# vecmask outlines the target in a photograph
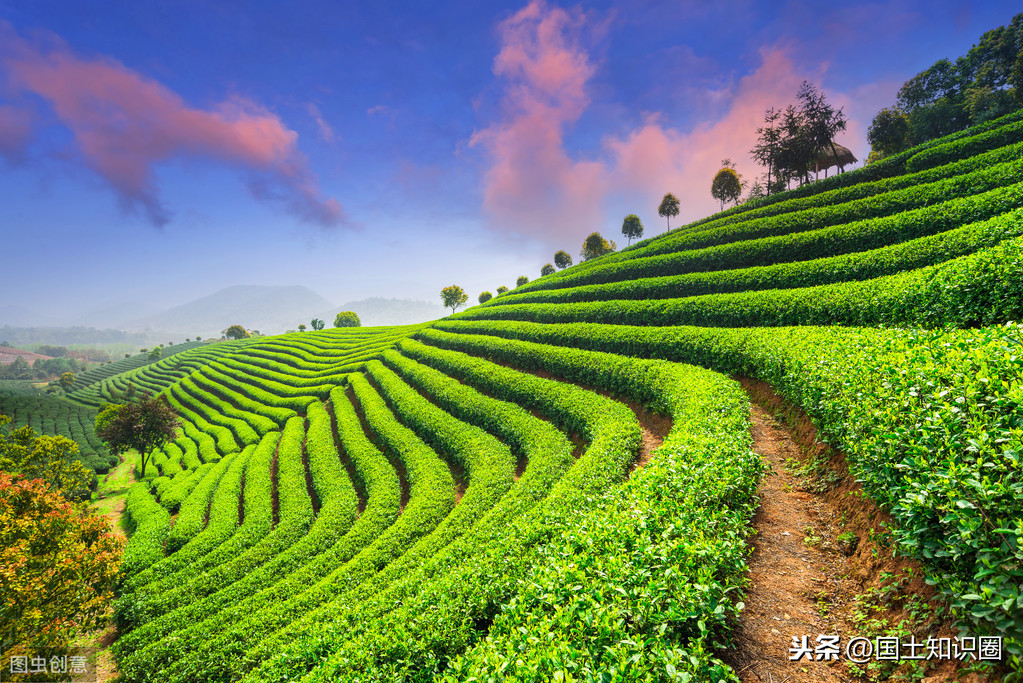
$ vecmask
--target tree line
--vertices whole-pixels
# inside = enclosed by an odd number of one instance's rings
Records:
[[[953,60],[943,58],[905,82],[899,91],[894,105],[882,109],[872,120],[867,137],[872,149],[871,160],[895,154],[915,145],[1006,115],[1023,107],[1023,12],[1013,17],[1009,24],[984,33],[968,53]]]

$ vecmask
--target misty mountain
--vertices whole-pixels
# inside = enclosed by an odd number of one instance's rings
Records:
[[[105,305],[91,310],[69,320],[66,324],[70,326],[82,326],[100,329],[108,328],[125,329],[129,327],[129,322],[141,318],[158,314],[162,308],[152,304],[138,301],[125,301],[114,304]]]
[[[338,311],[353,311],[358,315],[363,326],[379,326],[402,325],[431,321],[445,316],[448,312],[442,306],[425,301],[404,299],[392,299],[377,297],[373,297],[361,300],[349,302],[322,312],[316,317],[322,318],[329,328],[332,324]]]
[[[265,286],[239,285],[220,290],[212,294],[152,315],[138,318],[129,322],[126,327],[133,330],[153,329],[190,337],[200,335],[204,337],[217,336],[230,325],[239,324],[250,330],[258,330],[264,334],[274,334],[296,328],[299,323],[308,324],[310,319],[333,307],[327,299],[303,286]]]

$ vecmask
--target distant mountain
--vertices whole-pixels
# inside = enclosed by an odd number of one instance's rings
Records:
[[[241,285],[223,289],[212,294],[154,315],[138,318],[128,323],[128,330],[153,329],[190,337],[198,336],[220,336],[221,331],[233,324],[239,324],[250,330],[258,330],[264,334],[274,334],[297,328],[298,324],[305,323],[333,306],[328,300],[303,286],[263,286]]]
[[[130,321],[158,314],[161,308],[152,304],[138,301],[125,301],[114,304],[105,305],[89,311],[69,320],[66,324],[70,326],[78,326],[93,327],[98,329],[113,328],[126,329]]]
[[[384,326],[412,324],[434,320],[446,316],[446,310],[438,304],[416,300],[373,297],[362,300],[353,301],[322,311],[316,317],[323,319],[329,328],[339,311],[353,311],[358,315],[363,326]]]

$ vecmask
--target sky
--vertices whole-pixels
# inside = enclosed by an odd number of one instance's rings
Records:
[[[560,248],[576,257],[587,234],[596,231],[622,244],[622,218],[635,212],[649,237],[667,229],[656,208],[667,191],[682,200],[676,225],[717,211],[709,184],[727,157],[749,181],[763,172],[748,155],[766,108],[792,104],[802,80],[812,81],[849,120],[838,140],[862,160],[869,151],[865,132],[877,110],[893,104],[900,84],[940,59],[961,56],[988,30],[1006,24],[1019,9],[1018,2],[885,1],[872,3],[792,2],[530,2],[307,1],[277,2],[0,0],[0,305],[18,305],[58,319],[131,300],[165,308],[238,284],[303,285],[338,303],[376,296],[436,301],[443,286],[458,284],[475,300],[479,292],[534,277]]]

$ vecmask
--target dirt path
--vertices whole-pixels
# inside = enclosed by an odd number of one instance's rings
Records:
[[[770,465],[760,486],[761,505],[752,522],[757,531],[749,560],[751,585],[745,600],[746,606],[736,634],[737,649],[730,661],[744,683],[794,681],[846,681],[837,661],[829,665],[823,662],[788,661],[792,637],[808,635],[812,644],[817,635],[846,632],[844,625],[823,602],[819,605],[814,596],[854,593],[856,587],[849,581],[836,578],[843,573],[833,554],[822,551],[820,535],[815,529],[817,515],[809,509],[814,502],[811,494],[798,490],[800,483],[785,467],[786,460],[798,456],[798,449],[792,439],[762,407],[753,404],[751,416],[755,450]]]
[[[751,523],[756,531],[749,560],[750,583],[733,648],[722,654],[744,683],[788,683],[866,680],[917,680],[927,683],[956,680],[979,682],[985,678],[966,673],[961,662],[880,662],[875,659],[857,665],[850,662],[845,647],[852,637],[913,636],[917,641],[957,635],[932,588],[925,584],[920,564],[893,556],[892,550],[880,544],[882,526],[893,521],[864,496],[862,489],[848,470],[844,455],[819,441],[814,426],[805,413],[785,401],[763,382],[739,378],[752,399],[751,424],[755,451],[762,456],[769,468],[760,485],[761,505]],[[840,636],[838,658],[817,660],[818,636]],[[793,661],[791,647],[803,645],[803,635],[812,654]],[[786,426],[772,415],[784,415]]]

